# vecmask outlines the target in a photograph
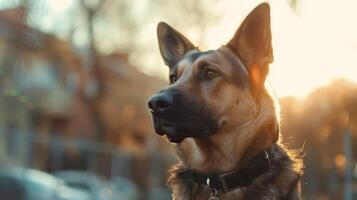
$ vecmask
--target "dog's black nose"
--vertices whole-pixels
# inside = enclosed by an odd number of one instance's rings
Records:
[[[173,102],[173,98],[169,95],[165,93],[159,93],[151,97],[148,103],[149,108],[153,111],[156,112],[162,112],[167,110],[171,107]]]

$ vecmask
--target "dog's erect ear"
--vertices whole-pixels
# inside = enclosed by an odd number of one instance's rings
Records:
[[[166,65],[170,67],[174,65],[189,51],[195,49],[195,47],[187,38],[167,24],[163,22],[160,22],[157,27],[157,35],[159,44],[160,52],[163,58]]]
[[[234,52],[240,56],[240,57],[248,67],[254,64],[265,64],[273,62],[273,56],[271,40],[270,15],[270,6],[266,3],[262,3],[255,8],[245,19],[237,31],[234,36],[230,41],[227,46],[231,48]]]
[[[273,60],[273,53],[271,40],[272,40],[271,34],[270,21],[270,7],[268,3],[262,3],[255,8],[245,19],[237,31],[234,36],[227,45],[230,49],[242,59],[244,63],[251,75],[258,76],[256,77],[251,77],[258,80],[253,80],[253,84],[263,84],[258,82],[264,82],[266,76],[268,72],[268,66]]]

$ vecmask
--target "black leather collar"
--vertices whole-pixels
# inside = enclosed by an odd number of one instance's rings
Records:
[[[209,173],[197,171],[198,170],[189,169],[182,171],[177,175],[187,180],[197,184],[209,186],[212,189],[219,191],[225,192],[230,191],[239,187],[245,187],[251,184],[253,180],[263,174],[271,168],[271,163],[270,159],[271,155],[271,150],[267,149],[260,153],[256,156],[249,162],[247,166],[239,170],[222,173]]]

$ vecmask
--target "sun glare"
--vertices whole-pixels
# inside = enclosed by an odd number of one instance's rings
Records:
[[[54,10],[61,11],[65,9],[70,5],[71,1],[72,0],[53,0],[55,1],[51,1],[51,5],[56,9]]]
[[[289,96],[304,97],[312,90],[328,83],[332,80],[338,78],[345,78],[357,82],[357,26],[353,26],[357,17],[357,1],[339,1],[335,0],[325,1],[318,0],[316,1],[302,1],[300,12],[295,14],[286,1],[271,1],[272,28],[274,55],[274,62],[271,66],[271,70],[269,81],[278,95],[279,96]],[[259,1],[238,1],[230,0],[221,2],[220,9],[225,11],[222,19],[220,23],[209,31],[207,40],[210,48],[217,48],[220,44],[224,44],[230,38],[245,16]]]

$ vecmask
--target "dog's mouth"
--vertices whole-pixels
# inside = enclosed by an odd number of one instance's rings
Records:
[[[169,142],[175,143],[179,143],[183,141],[185,138],[183,134],[178,133],[177,127],[173,124],[161,119],[158,117],[153,116],[154,128],[156,133],[162,136],[166,136]]]
[[[207,137],[213,134],[217,131],[217,126],[213,125],[215,123],[205,124],[201,121],[182,122],[178,121],[175,122],[169,121],[167,119],[154,115],[153,116],[153,122],[155,131],[158,135],[162,136],[166,136],[169,142],[174,143],[180,143],[186,138],[191,137],[198,138],[202,138]]]

